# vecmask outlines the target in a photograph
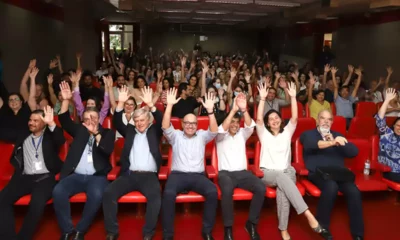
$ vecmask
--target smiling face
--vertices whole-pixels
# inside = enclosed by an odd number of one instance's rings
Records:
[[[324,92],[319,92],[316,96],[316,100],[319,102],[324,102],[325,94]]]
[[[125,86],[125,78],[122,76],[118,76],[117,81],[117,85],[119,88],[123,86],[124,84]]]
[[[189,84],[192,86],[196,86],[197,82],[197,78],[194,76],[192,76],[189,81]]]
[[[270,88],[267,95],[267,100],[269,101],[273,101],[275,99],[276,95],[276,91],[277,90],[273,89]]]
[[[182,124],[183,130],[186,136],[191,137],[196,133],[197,129],[197,119],[195,115],[193,114],[187,114],[184,118]]]
[[[30,132],[34,133],[38,133],[44,130],[45,124],[41,118],[41,116],[40,114],[32,113],[29,120],[28,125]]]
[[[393,126],[394,131],[396,135],[400,135],[400,120],[397,120]]]
[[[129,113],[129,114],[133,112],[135,110],[136,106],[135,102],[131,99],[128,99],[124,104],[124,111],[125,113]]]
[[[129,81],[133,81],[135,77],[135,72],[131,71],[130,71],[128,76],[129,80]]]
[[[170,88],[169,83],[169,81],[167,80],[163,80],[163,88],[164,90],[168,90]]]
[[[142,78],[138,78],[140,79],[137,79],[137,85],[140,89],[141,88],[145,87],[145,83],[143,79]]]
[[[135,126],[138,131],[142,133],[149,127],[150,123],[149,116],[148,117],[148,112],[142,112],[144,113],[136,116],[134,116],[134,120]]]
[[[12,109],[14,111],[18,111],[22,106],[22,99],[17,95],[10,95],[8,100],[8,104],[11,110]]]
[[[270,127],[272,131],[279,131],[280,129],[281,123],[282,125],[282,120],[277,113],[274,112],[270,114],[269,113],[267,125]]]
[[[240,127],[240,119],[235,117],[233,117],[228,130],[231,135],[234,135],[239,131]]]
[[[96,126],[97,125],[99,124],[99,114],[97,112],[93,111],[86,111],[85,113],[84,111],[83,118],[83,122],[88,125],[92,120]]]

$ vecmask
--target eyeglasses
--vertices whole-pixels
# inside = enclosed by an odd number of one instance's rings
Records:
[[[16,99],[10,99],[7,101],[12,102],[20,101],[20,99],[18,98],[14,98]]]
[[[125,103],[125,106],[130,106],[131,107],[135,106],[135,104],[131,104]]]
[[[197,124],[197,122],[189,122],[185,121],[182,123],[186,126],[196,126]]]

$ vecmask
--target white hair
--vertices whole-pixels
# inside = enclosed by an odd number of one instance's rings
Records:
[[[148,109],[144,108],[138,108],[140,109],[136,109],[133,113],[133,117],[134,119],[138,117],[139,117],[144,114],[147,115],[149,122],[150,123],[152,123],[154,119],[154,118],[152,114]]]

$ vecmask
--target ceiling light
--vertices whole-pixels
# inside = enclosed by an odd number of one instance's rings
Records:
[[[194,24],[211,24],[211,22],[206,22],[196,21],[192,21],[189,23]]]
[[[248,21],[248,19],[222,19],[222,21],[233,22],[241,22]]]
[[[227,11],[222,11],[206,10],[196,10],[195,12],[199,14],[205,14],[216,15],[220,15],[230,13]]]
[[[181,16],[164,16],[161,18],[168,19],[189,19],[187,17]]]
[[[216,21],[220,19],[218,18],[208,18],[198,17],[194,17],[193,20],[206,21]]]
[[[164,13],[190,13],[193,11],[190,9],[157,9],[157,12]]]
[[[254,12],[233,12],[234,15],[238,15],[249,16],[268,16],[268,13]]]
[[[289,2],[273,1],[255,0],[255,4],[260,5],[266,6],[279,7],[298,7],[302,4],[298,3]]]
[[[244,5],[253,3],[253,0],[235,0],[231,1],[227,0],[205,0],[206,3],[211,3],[228,4],[237,4]]]
[[[199,0],[163,0],[161,1],[172,2],[196,2]]]
[[[307,21],[297,21],[296,24],[306,24],[310,22]]]

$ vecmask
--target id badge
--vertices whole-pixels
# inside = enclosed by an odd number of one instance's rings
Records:
[[[34,166],[36,171],[39,171],[43,169],[43,168],[42,164],[43,166],[42,162],[34,162]]]
[[[88,163],[92,163],[93,161],[93,159],[92,154],[88,154],[87,159]]]

